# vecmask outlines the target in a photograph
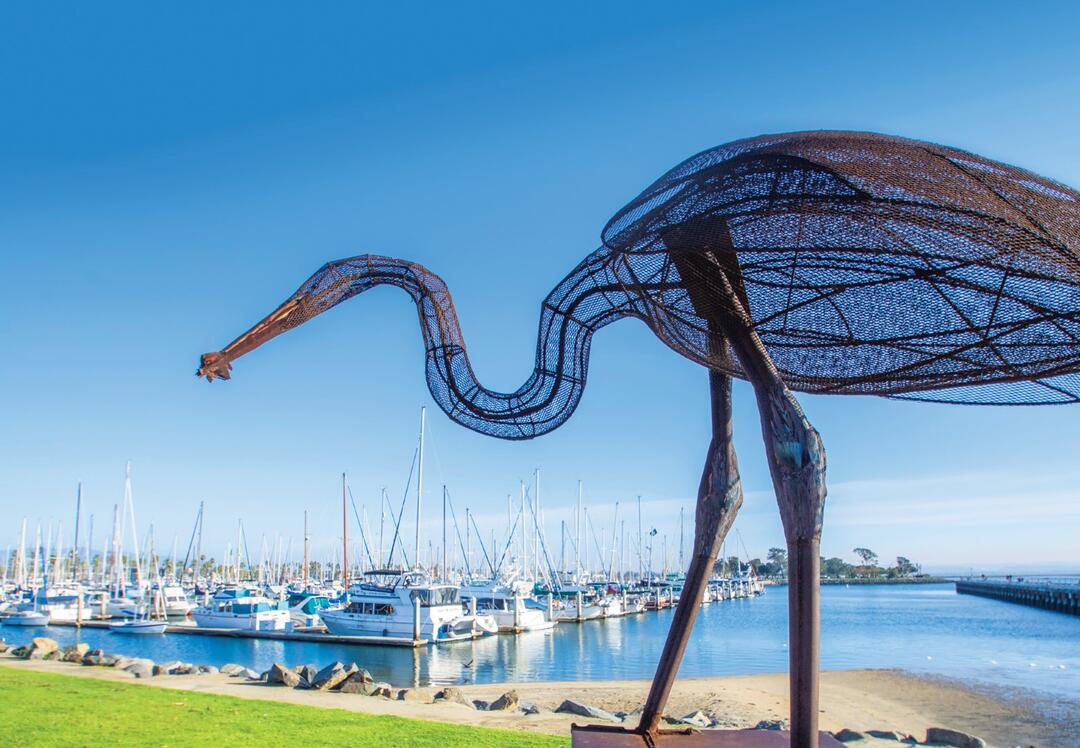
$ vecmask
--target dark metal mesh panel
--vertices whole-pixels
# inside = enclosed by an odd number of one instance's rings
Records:
[[[663,278],[671,286],[705,286],[697,292],[723,306],[725,298],[708,272],[683,279],[673,249],[719,256],[734,252],[752,322],[789,387],[797,391],[886,395],[957,402],[1012,404],[1077,402],[1080,392],[1080,193],[1026,171],[942,146],[873,134],[838,132],[805,132],[743,140],[703,152],[672,169],[616,215],[602,232],[620,273],[630,284]],[[653,302],[653,329],[673,348],[702,363],[741,376],[736,359],[708,354],[709,321],[684,294],[643,290]]]
[[[592,332],[627,315],[641,319],[672,349],[712,369],[743,377],[724,330],[744,309],[788,386],[797,391],[837,394],[870,394],[965,403],[1020,404],[1080,402],[1080,193],[1033,174],[959,151],[903,139],[860,133],[816,132],[762,137],[728,144],[697,155],[670,171],[610,220],[603,232],[604,246],[584,259],[549,295],[542,304],[534,373],[516,393],[496,393],[481,386],[471,368],[450,294],[442,280],[422,266],[388,257],[362,256],[326,264],[272,314],[220,352],[204,355],[199,375],[228,378],[231,361],[273,337],[374,286],[387,283],[406,290],[417,304],[425,346],[427,383],[438,405],[454,420],[477,431],[508,439],[530,438],[556,428],[571,415],[584,390]]]

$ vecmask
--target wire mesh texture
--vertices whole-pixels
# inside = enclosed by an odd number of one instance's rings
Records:
[[[542,302],[534,374],[514,393],[496,393],[481,386],[471,368],[449,290],[438,276],[418,264],[369,254],[326,264],[272,314],[218,353],[204,355],[199,375],[229,378],[230,362],[271,338],[378,284],[391,284],[405,289],[417,305],[425,345],[427,383],[435,400],[452,419],[474,430],[508,439],[531,438],[556,428],[572,414],[585,386],[591,334],[624,316],[641,319],[669,348],[712,369],[745,378],[726,331],[740,320],[758,335],[787,385],[794,391],[827,394],[863,394],[977,404],[1043,404],[1080,402],[1080,192],[1029,172],[944,146],[877,134],[827,131],[763,136],[729,143],[703,152],[676,166],[615,215],[602,232],[602,246],[583,260]]]

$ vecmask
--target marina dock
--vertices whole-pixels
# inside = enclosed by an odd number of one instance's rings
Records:
[[[1040,582],[973,580],[959,580],[955,583],[957,593],[980,596],[1080,616],[1080,584],[1069,585]]]
[[[372,645],[402,647],[419,647],[428,645],[430,640],[394,637],[333,635],[317,630],[267,631],[202,627],[191,625],[169,625],[166,629],[166,634],[200,635],[218,637],[288,641],[354,645]],[[84,620],[80,626],[84,628],[106,629],[115,621],[103,620]],[[48,625],[57,626],[76,627],[75,622],[61,621],[53,621]]]

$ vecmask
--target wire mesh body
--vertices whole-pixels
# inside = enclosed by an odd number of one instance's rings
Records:
[[[866,133],[807,132],[737,141],[699,154],[671,170],[616,215],[602,232],[603,244],[564,278],[542,303],[534,373],[515,393],[499,393],[484,388],[473,373],[449,292],[440,278],[422,266],[392,258],[366,255],[326,264],[277,310],[222,351],[204,356],[199,374],[227,378],[231,361],[271,338],[378,284],[402,287],[416,303],[425,345],[427,382],[435,400],[452,419],[472,429],[506,439],[530,438],[556,428],[569,417],[583,395],[592,333],[623,316],[641,319],[672,349],[714,370],[746,377],[728,342],[731,325],[753,328],[791,390],[831,394],[867,394],[975,403],[1022,404],[1080,402],[1080,193],[1023,170],[936,145]]]

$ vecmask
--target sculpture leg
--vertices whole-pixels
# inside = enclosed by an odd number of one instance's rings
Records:
[[[820,632],[819,612],[820,558],[819,552],[825,496],[825,454],[819,435],[810,425],[791,393],[778,378],[774,381],[754,382],[773,483],[783,522],[788,552],[788,568],[791,747],[808,748],[818,745],[818,716]]]
[[[687,644],[721,545],[742,503],[743,498],[732,438],[731,409],[731,377],[717,372],[710,372],[710,386],[713,434],[698,494],[693,553],[686,580],[650,690],[638,728],[641,733],[655,734]]]

